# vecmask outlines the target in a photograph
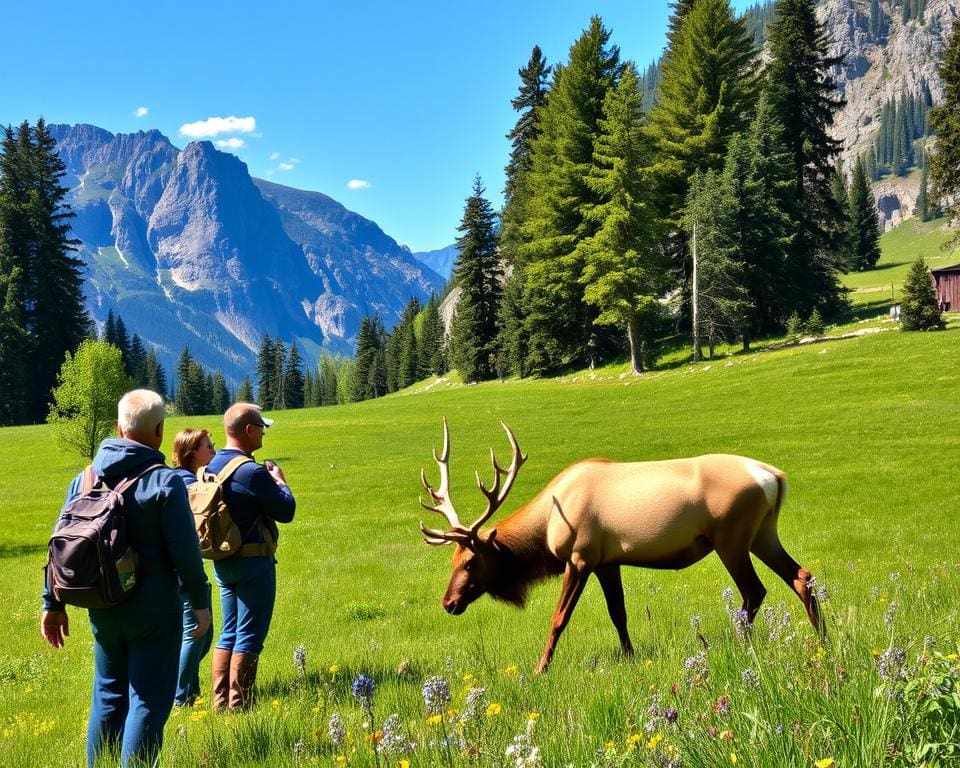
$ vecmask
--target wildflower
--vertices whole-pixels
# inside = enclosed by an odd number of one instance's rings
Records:
[[[669,707],[664,713],[664,718],[668,723],[673,724],[678,720],[679,714],[677,708]]]
[[[300,675],[304,675],[306,668],[306,650],[304,644],[298,644],[295,649],[293,657],[294,665],[297,671]]]
[[[299,740],[294,743],[293,748],[293,755],[295,764],[299,764],[303,756],[304,750],[304,744],[302,740]]]
[[[748,612],[742,608],[732,614],[734,627],[737,638],[742,640],[749,635],[751,626]]]
[[[441,714],[435,714],[429,716],[426,720],[427,724],[433,726],[438,725],[442,722],[443,718]]]
[[[880,595],[880,590],[878,586],[874,585],[871,588],[871,596],[874,601],[878,600]]]
[[[436,714],[442,711],[445,706],[449,703],[451,698],[449,686],[446,680],[440,676],[432,676],[425,681],[422,688],[422,694],[427,712],[431,714]]]
[[[208,710],[197,710],[192,712],[190,716],[191,721],[197,722],[204,718],[209,714]]]
[[[328,734],[332,742],[338,747],[342,746],[346,735],[346,727],[341,717],[338,713],[334,712],[330,717],[327,729]]]
[[[518,667],[515,663],[503,669],[503,673],[508,676],[513,676],[517,675],[518,671]]]
[[[713,706],[712,711],[714,715],[718,715],[725,716],[729,714],[730,710],[730,701],[728,696],[722,694]]]
[[[688,685],[694,685],[702,682],[709,676],[709,668],[707,664],[705,652],[701,651],[694,656],[686,658],[683,663],[683,669],[688,673],[687,678]]]
[[[409,671],[410,667],[410,663],[409,659],[404,658],[399,664],[397,668],[397,673],[400,675],[404,675]]]
[[[734,593],[732,588],[728,587],[723,590],[722,594],[722,598],[728,613],[732,613],[732,609],[734,597]]]
[[[634,733],[627,737],[626,742],[628,748],[631,748],[637,744],[643,737],[640,733]]]
[[[502,711],[502,707],[499,703],[493,702],[487,706],[486,711],[486,715],[489,717],[498,716]]]
[[[401,755],[413,749],[416,746],[407,739],[404,734],[401,720],[398,714],[394,713],[387,717],[384,721],[382,727],[382,736],[378,744],[378,750],[382,753],[393,755]]]
[[[906,654],[904,650],[894,646],[889,646],[876,660],[877,667],[880,678],[891,683],[906,678],[905,664],[906,660]]]
[[[896,616],[899,606],[897,601],[891,601],[888,605],[883,618],[884,624],[888,629],[892,629],[894,625]]]
[[[365,735],[364,739],[367,743],[372,741],[375,745],[378,745],[382,739],[383,735],[383,732],[379,730],[372,732]]]
[[[368,709],[372,703],[372,699],[376,686],[375,680],[366,674],[359,674],[352,683],[352,694],[360,703],[364,709]]]
[[[278,711],[280,710],[282,706],[281,702],[277,699],[273,699],[271,703],[274,711]]]
[[[828,757],[823,759],[815,761],[814,765],[818,768],[832,768],[836,765],[835,761],[833,757]]]
[[[410,768],[410,762],[408,759],[404,758],[400,760],[398,764],[398,768]]]
[[[719,732],[719,738],[724,741],[732,741],[734,737],[733,731],[728,729]]]
[[[537,721],[540,717],[540,713],[534,711],[530,711],[527,716],[528,720],[533,722]]]
[[[755,672],[750,668],[745,668],[741,673],[741,677],[744,684],[748,687],[755,687],[759,685],[759,679],[756,672]]]
[[[332,675],[336,675],[339,671],[339,666],[335,664],[330,666],[328,671]]]
[[[694,614],[696,615],[691,616],[690,621],[691,627],[694,632],[699,632],[701,627],[701,616]]]
[[[651,751],[656,749],[658,745],[663,738],[663,734],[657,733],[649,739],[646,745],[646,749]]]
[[[532,734],[536,721],[532,719],[528,719],[525,733],[517,734],[505,751],[506,756],[513,760],[513,765],[517,768],[540,768],[541,764],[539,749],[533,742]]]
[[[464,721],[475,718],[484,708],[486,689],[483,687],[474,685],[467,693],[465,698],[463,710],[460,719]]]
[[[738,760],[736,753],[730,753],[729,757],[730,759],[731,764],[735,764],[739,761]]]

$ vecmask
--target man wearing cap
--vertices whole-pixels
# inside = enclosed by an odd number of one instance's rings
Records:
[[[232,518],[242,534],[242,546],[237,554],[214,562],[214,571],[221,595],[222,630],[212,658],[212,693],[214,709],[242,710],[250,707],[259,658],[270,626],[276,594],[276,544],[279,534],[277,523],[292,522],[295,511],[295,501],[280,467],[269,460],[263,465],[253,462],[253,453],[262,447],[264,432],[274,422],[262,416],[259,406],[248,403],[235,403],[224,414],[226,446],[215,454],[208,467],[209,473],[218,473],[234,459],[248,459],[240,464],[223,487],[225,502]]]

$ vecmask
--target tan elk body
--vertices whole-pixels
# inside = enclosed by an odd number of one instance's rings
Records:
[[[822,637],[823,629],[817,601],[810,588],[811,574],[790,557],[778,539],[777,521],[787,482],[780,469],[742,456],[719,454],[663,461],[620,463],[599,459],[581,460],[562,471],[532,500],[488,530],[479,530],[505,499],[525,458],[509,428],[503,425],[513,449],[513,460],[507,470],[500,467],[490,452],[496,475],[491,489],[477,482],[488,501],[486,512],[468,528],[460,523],[449,497],[449,434],[444,420],[444,448],[437,460],[442,475],[437,491],[422,477],[435,505],[425,507],[445,516],[450,527],[444,531],[420,526],[428,544],[456,543],[452,572],[442,606],[457,615],[482,594],[523,606],[528,588],[543,577],[563,573],[563,586],[538,671],[546,670],[562,632],[591,573],[598,577],[624,653],[634,653],[628,634],[620,565],[681,570],[715,550],[741,593],[747,619],[752,622],[766,593],[753,567],[751,553],[781,577],[800,598],[814,627]]]

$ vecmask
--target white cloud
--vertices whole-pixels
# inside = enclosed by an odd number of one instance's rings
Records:
[[[280,155],[280,153],[275,151],[269,156],[270,161],[275,161],[279,159]]]
[[[133,113],[136,118],[141,118],[146,117],[149,113],[149,109],[145,106],[140,106]]]
[[[361,179],[352,179],[347,183],[347,187],[352,190],[357,190],[368,189],[372,188],[372,184],[370,181]]]
[[[196,139],[208,138],[228,133],[252,134],[256,129],[256,122],[254,117],[239,118],[234,116],[229,117],[211,117],[204,121],[199,121],[182,125],[179,130],[180,135]]]
[[[214,143],[219,149],[234,150],[246,147],[246,143],[243,139],[236,137],[232,137],[224,140],[218,140]]]
[[[293,170],[294,166],[292,163],[284,163],[282,162],[278,164],[278,169],[284,171],[289,171]]]

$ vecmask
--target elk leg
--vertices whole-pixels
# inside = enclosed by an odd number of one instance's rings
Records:
[[[589,577],[589,572],[583,564],[576,565],[568,560],[564,573],[560,597],[553,615],[551,628],[543,654],[535,670],[538,674],[544,672],[549,665],[559,638],[568,622]]]
[[[752,547],[753,553],[782,579],[799,597],[805,608],[810,621],[821,640],[826,640],[826,628],[820,612],[818,600],[809,585],[813,575],[793,559],[783,547],[777,536],[775,527],[771,530],[766,520]]]
[[[627,619],[621,573],[619,565],[611,565],[598,569],[595,573],[601,585],[607,606],[609,615],[615,627],[619,637],[622,651],[626,656],[634,656],[634,651],[627,628]]]
[[[742,608],[746,613],[748,622],[752,623],[766,594],[766,590],[756,573],[749,552],[733,552],[717,547],[717,553],[729,573],[733,579],[743,599]]]

